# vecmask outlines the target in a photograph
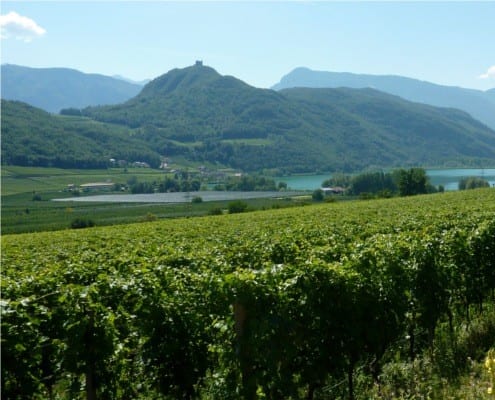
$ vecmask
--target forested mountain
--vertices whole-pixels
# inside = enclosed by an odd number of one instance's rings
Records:
[[[21,141],[40,141],[28,147],[32,156],[46,147],[54,157],[68,132],[81,142],[73,152],[78,155],[85,148],[92,155],[84,140],[98,141],[96,149],[100,157],[129,158],[117,155],[118,151],[139,151],[153,158],[159,155],[169,157],[181,156],[193,161],[214,163],[248,171],[276,168],[279,173],[329,171],[353,171],[373,167],[441,166],[483,166],[495,164],[495,132],[461,111],[418,104],[371,89],[290,89],[278,91],[254,88],[233,77],[220,75],[213,69],[198,63],[193,66],[168,72],[147,84],[137,96],[119,105],[90,107],[74,112],[85,117],[53,116],[17,103],[6,103],[11,111],[3,114],[2,137],[3,162],[14,163],[26,153]],[[63,145],[65,157],[70,157],[72,147],[68,143]]]
[[[154,167],[158,167],[160,162],[159,155],[138,139],[133,137],[128,128],[99,123],[86,118],[58,116],[49,113],[21,102],[2,100],[1,104],[2,114],[2,124],[1,129],[2,143],[1,152],[3,164],[27,166],[49,166],[65,168],[107,168],[110,158],[147,162]]]
[[[342,153],[357,159],[364,156],[368,160],[373,160],[371,164],[381,165],[402,163],[402,165],[432,165],[441,160],[447,165],[462,160],[481,158],[493,159],[495,147],[495,132],[490,130],[463,111],[452,109],[433,107],[418,103],[412,103],[401,98],[371,89],[351,89],[345,88],[331,89],[288,88],[280,92],[289,98],[307,104],[309,113],[315,113],[315,110],[325,110],[326,117],[335,120],[347,118],[347,129],[340,132],[341,138],[335,142],[346,144],[341,149]],[[320,112],[316,111],[316,116],[321,116]]]
[[[6,64],[1,66],[1,94],[3,99],[22,101],[47,111],[57,113],[64,108],[81,108],[93,105],[115,104],[120,103],[138,94],[143,87],[139,84],[127,82],[123,80],[97,74],[86,74],[76,70],[64,68],[31,68],[22,66]]]
[[[280,82],[271,87],[276,90],[298,87],[327,88],[347,87],[352,88],[372,88],[402,97],[407,100],[413,101],[440,107],[448,107],[457,108],[467,112],[491,128],[495,130],[495,89],[484,91],[439,85],[414,79],[399,76],[358,74],[338,72],[314,71],[307,68],[297,68],[283,77]]]
[[[254,88],[233,77],[219,75],[214,69],[199,65],[173,70],[147,84],[139,95],[121,105],[86,108],[84,114],[97,120],[126,125],[135,130],[160,153],[169,155],[182,154],[199,161],[211,161],[247,170],[277,168],[287,171],[344,170],[357,170],[371,166],[444,165],[479,165],[488,159],[492,164],[495,160],[495,133],[465,113],[450,109],[442,109],[406,101],[400,98],[369,89],[316,89],[275,91]]]

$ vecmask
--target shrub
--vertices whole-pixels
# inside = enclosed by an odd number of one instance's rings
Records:
[[[228,208],[228,210],[229,214],[240,213],[244,212],[247,208],[247,204],[246,203],[239,200],[229,203]]]
[[[199,196],[194,196],[191,201],[191,202],[196,204],[204,202],[203,201],[203,199]]]
[[[143,217],[143,221],[148,222],[152,222],[157,220],[157,216],[155,214],[148,212],[144,218]]]
[[[312,194],[312,200],[315,201],[323,201],[325,196],[325,195],[322,189],[316,189]]]
[[[374,195],[371,193],[365,192],[363,192],[359,194],[359,199],[362,200],[367,200],[374,199]]]
[[[214,208],[209,211],[209,215],[221,215],[223,214],[223,210],[221,208],[217,207]]]
[[[77,218],[72,221],[70,226],[71,226],[72,229],[80,229],[89,227],[93,227],[95,225],[93,221],[91,219],[81,218]]]
[[[458,186],[459,190],[473,189],[485,187],[489,187],[489,182],[482,178],[478,177],[468,177],[460,180]]]

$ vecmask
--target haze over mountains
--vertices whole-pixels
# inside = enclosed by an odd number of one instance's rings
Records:
[[[22,101],[49,112],[57,113],[64,108],[81,108],[93,105],[114,104],[122,102],[138,94],[142,88],[141,84],[135,83],[98,74],[87,74],[76,70],[65,68],[32,68],[15,65],[6,64],[1,66],[1,94],[3,99]]]
[[[418,102],[440,107],[448,107],[457,108],[467,112],[491,128],[495,130],[495,89],[484,91],[441,85],[400,76],[357,74],[342,72],[314,71],[310,69],[301,67],[282,77],[281,81],[272,87],[275,90],[297,87],[326,88],[348,87],[353,88],[371,88],[399,96],[407,100]]]
[[[275,169],[280,172],[355,171],[372,167],[383,168],[413,166],[483,166],[495,164],[495,132],[462,111],[419,104],[372,89],[316,89],[302,88],[277,91],[255,88],[233,77],[220,75],[213,69],[198,63],[190,67],[172,70],[148,83],[139,94],[120,104],[92,107],[71,111],[75,116],[50,116],[20,103],[10,102],[3,104],[10,111],[3,116],[2,133],[2,157],[4,162],[17,163],[24,162],[19,153],[33,165],[40,161],[56,164],[59,150],[69,155],[72,150],[67,138],[73,135],[89,149],[91,140],[99,151],[93,156],[104,164],[110,158],[126,157],[131,161],[141,161],[136,157],[147,157],[155,166],[160,157],[180,157],[192,161],[253,171]],[[61,138],[56,135],[65,137],[64,147],[60,148]],[[133,155],[128,146],[136,150]]]

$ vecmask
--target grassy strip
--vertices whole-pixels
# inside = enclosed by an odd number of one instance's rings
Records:
[[[126,169],[120,168],[100,170],[70,170],[54,168],[47,168],[4,166],[2,169],[2,196],[26,193],[56,191],[63,191],[69,184],[80,185],[85,183],[100,182],[108,182],[125,184],[132,176],[138,177],[139,181],[146,182],[163,179],[167,174],[163,171],[141,168],[130,168]]]
[[[90,220],[96,225],[103,226],[150,221],[168,218],[203,216],[222,211],[223,213],[227,212],[230,201],[170,204],[122,203],[67,202],[54,202],[49,200],[58,197],[64,197],[61,192],[46,192],[39,195],[42,201],[35,201],[32,194],[20,194],[2,197],[2,234],[11,234],[59,230],[70,228],[72,222],[77,219]],[[247,206],[247,211],[289,207],[298,205],[306,204],[306,199],[293,200],[287,199],[249,199],[243,201]],[[65,192],[65,196],[72,196]]]

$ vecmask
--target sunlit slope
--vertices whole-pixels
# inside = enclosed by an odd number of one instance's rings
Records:
[[[144,161],[155,167],[160,166],[160,158],[159,154],[138,138],[132,136],[132,132],[127,127],[97,122],[88,118],[54,115],[40,109],[21,102],[1,100],[2,116],[1,132],[2,140],[2,165],[53,167],[64,168],[106,168],[109,164],[109,159],[136,161]]]
[[[354,171],[369,167],[402,167],[412,165],[432,166],[485,165],[495,161],[495,132],[475,120],[466,113],[451,109],[442,109],[411,102],[375,90],[363,89],[290,89],[279,92],[253,87],[231,76],[222,76],[210,67],[197,65],[181,69],[174,69],[147,84],[139,95],[123,104],[105,107],[92,107],[82,110],[84,114],[97,120],[126,125],[134,129],[137,135],[163,154],[172,156],[179,155],[201,162],[214,162],[249,171],[267,168],[277,168],[289,172],[339,170]]]
[[[48,398],[54,393],[60,398],[101,397],[118,392],[117,398],[216,398],[256,398],[256,394],[270,398],[307,398],[317,388],[329,390],[331,382],[342,381],[352,394],[355,373],[372,381],[371,367],[380,368],[387,364],[386,352],[397,362],[428,352],[437,327],[452,316],[457,323],[475,308],[477,318],[489,319],[490,310],[482,307],[495,290],[495,190],[486,189],[395,199],[352,202],[241,214],[49,233],[2,236],[2,395],[8,398]],[[493,344],[493,336],[482,334],[473,346],[485,353]]]
[[[401,76],[385,75],[356,74],[343,72],[317,71],[301,67],[295,69],[280,79],[282,80],[271,88],[278,90],[300,87],[315,88],[336,88],[340,87],[355,88],[371,88],[398,96],[410,101],[427,104],[438,107],[447,107],[463,110],[493,129],[495,129],[495,104],[494,89],[484,91],[451,86],[445,86]]]
[[[268,254],[272,244],[280,240],[305,243],[301,248],[310,253],[316,249],[322,239],[322,243],[332,240],[342,243],[358,241],[376,234],[392,234],[411,231],[422,231],[430,227],[454,227],[474,220],[495,218],[495,189],[484,189],[400,198],[334,203],[278,210],[271,210],[241,214],[174,220],[124,226],[95,228],[79,231],[48,232],[14,236],[4,235],[2,242],[5,250],[12,248],[25,248],[36,249],[47,254],[65,247],[64,253],[69,254],[84,242],[89,241],[93,250],[106,252],[110,243],[106,240],[112,236],[111,246],[113,250],[104,256],[112,258],[121,250],[127,253],[136,250],[152,255],[158,249],[185,254],[190,250],[193,258],[204,250],[209,254],[211,249],[217,246],[225,251],[259,241],[260,247],[256,247],[257,252]],[[9,259],[9,250],[2,255]]]

